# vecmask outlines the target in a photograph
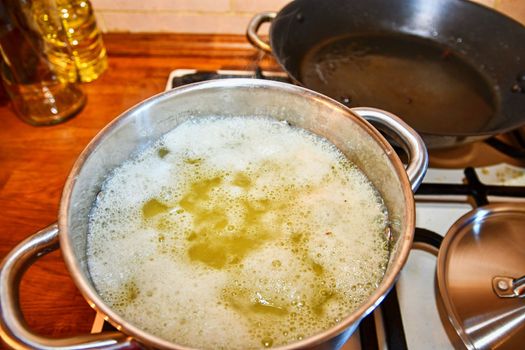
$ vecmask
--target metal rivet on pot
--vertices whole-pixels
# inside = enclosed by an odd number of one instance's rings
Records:
[[[498,281],[497,285],[498,289],[502,290],[504,291],[509,289],[509,285],[503,280],[499,280],[501,281]]]
[[[519,92],[521,93],[525,93],[525,71],[522,71],[518,73],[516,77],[516,84],[513,85],[511,89],[511,91],[515,93]]]
[[[352,100],[350,96],[342,96],[341,99],[340,99],[343,104],[347,106],[350,106],[352,102]]]
[[[511,88],[511,91],[514,93],[525,93],[525,80],[515,83]]]

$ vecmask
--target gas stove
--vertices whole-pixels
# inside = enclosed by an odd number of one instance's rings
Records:
[[[497,139],[463,146],[456,149],[435,151],[430,152],[430,166],[423,183],[415,194],[416,202],[416,238],[412,251],[396,285],[382,303],[380,307],[363,320],[359,328],[341,349],[345,350],[360,349],[454,349],[451,332],[455,332],[440,313],[436,301],[436,259],[442,239],[453,224],[462,216],[477,207],[490,203],[525,202],[525,163],[523,139],[518,135],[502,135]],[[166,85],[166,90],[190,83],[206,80],[245,77],[271,79],[286,82],[290,82],[285,73],[279,72],[227,70],[209,71],[198,71],[194,69],[178,69],[171,72]],[[98,332],[108,327],[101,316],[97,315],[91,332]],[[518,146],[517,150],[506,146],[509,140]]]

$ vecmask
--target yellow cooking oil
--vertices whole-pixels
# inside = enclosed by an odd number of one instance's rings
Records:
[[[46,42],[48,59],[56,65],[61,66],[63,61],[67,62],[72,58],[76,68],[76,74],[71,74],[66,77],[71,81],[78,78],[81,82],[89,82],[98,78],[108,67],[106,51],[99,28],[98,28],[91,3],[86,0],[43,0],[39,1],[33,1],[32,6],[33,15]],[[68,47],[69,58],[64,57],[64,47]],[[54,19],[58,16],[60,27]],[[65,31],[65,36],[61,34]]]

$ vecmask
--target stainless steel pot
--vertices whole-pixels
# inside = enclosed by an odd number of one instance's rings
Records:
[[[20,349],[139,348],[143,346],[170,349],[188,349],[183,346],[169,342],[146,332],[123,318],[108,306],[97,294],[89,273],[86,260],[86,239],[88,232],[88,215],[93,202],[109,172],[142,148],[188,119],[209,116],[265,116],[283,120],[327,138],[364,171],[382,195],[390,214],[392,238],[390,261],[383,280],[378,288],[360,307],[334,327],[282,348],[286,349],[299,348],[336,349],[344,343],[356,328],[361,320],[378,305],[393,285],[410,251],[414,230],[415,210],[412,190],[420,184],[427,167],[427,155],[425,147],[419,136],[398,118],[386,112],[367,108],[349,109],[329,98],[298,86],[255,79],[226,79],[188,85],[153,97],[130,109],[103,129],[80,155],[67,180],[62,197],[58,223],[31,236],[16,247],[4,260],[0,269],[1,335],[8,345]],[[32,333],[24,322],[19,306],[18,289],[23,272],[34,260],[59,247],[59,243],[67,266],[77,286],[92,308],[103,314],[120,332],[105,333],[64,339],[48,339]],[[406,171],[399,158],[385,139],[367,120],[375,124],[405,148],[410,158]]]

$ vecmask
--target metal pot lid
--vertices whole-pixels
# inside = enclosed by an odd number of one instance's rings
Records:
[[[461,218],[451,227],[442,243],[438,256],[437,271],[437,281],[443,308],[450,323],[468,349],[519,349],[525,344],[525,272],[525,204],[491,204],[471,211]]]

